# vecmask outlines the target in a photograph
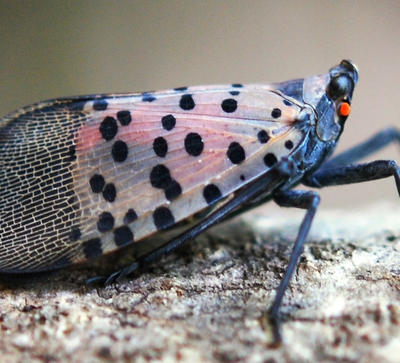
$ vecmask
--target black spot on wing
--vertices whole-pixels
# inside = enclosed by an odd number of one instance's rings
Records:
[[[115,201],[116,195],[116,189],[114,184],[113,183],[109,183],[105,185],[105,186],[102,193],[104,199],[109,202],[111,203]]]
[[[168,185],[172,179],[170,173],[169,169],[164,165],[163,164],[159,164],[152,168],[152,169],[150,173],[150,181],[152,186],[156,188],[163,189],[165,189]]]
[[[89,259],[97,257],[103,254],[103,252],[101,242],[99,238],[95,238],[90,240],[83,242],[82,247],[83,245],[83,251],[85,255],[86,259]]]
[[[292,141],[291,140],[287,140],[284,145],[285,145],[285,148],[289,150],[290,150],[292,149],[294,145]]]
[[[165,157],[168,151],[168,144],[165,138],[161,137],[158,137],[154,140],[153,145],[153,150],[157,156],[161,157]]]
[[[155,96],[148,93],[143,93],[142,96],[142,101],[145,102],[152,102],[156,100],[156,97]]]
[[[276,154],[271,153],[267,153],[264,157],[264,162],[267,167],[271,167],[276,164],[278,160],[277,159],[275,155]]]
[[[127,144],[123,141],[122,140],[118,140],[113,144],[111,153],[114,160],[114,161],[119,162],[124,162],[126,159],[128,155],[128,148]]]
[[[170,227],[175,224],[175,220],[172,213],[170,209],[162,206],[156,209],[153,214],[153,220],[157,230],[162,230],[167,228]]]
[[[187,90],[188,87],[176,87],[178,88],[174,88],[174,91],[178,92],[182,92]]]
[[[195,103],[193,99],[191,94],[186,94],[181,97],[179,105],[181,109],[187,111],[191,110],[195,108]]]
[[[234,164],[238,164],[245,160],[245,151],[241,145],[237,142],[232,142],[229,146],[227,152],[227,156],[230,161]]]
[[[130,111],[126,110],[122,110],[122,111],[117,112],[117,118],[120,123],[122,126],[126,126],[130,124],[132,120],[131,114]]]
[[[164,190],[166,199],[171,201],[177,197],[182,194],[182,189],[179,183],[171,178],[170,171],[166,166],[162,164],[158,164],[151,170],[150,175],[150,181],[152,186],[156,188]]]
[[[108,116],[103,119],[103,120],[100,125],[99,130],[104,140],[108,141],[114,138],[116,135],[118,131],[118,126],[116,121],[113,117],[109,116]]]
[[[170,131],[174,128],[176,124],[176,120],[174,116],[172,114],[168,114],[170,115],[163,116],[161,120],[163,128],[168,131]]]
[[[192,133],[187,134],[185,138],[184,143],[185,149],[188,154],[192,156],[199,156],[202,152],[204,148],[204,143],[201,136],[197,133],[196,133],[190,132]]]
[[[203,195],[208,205],[212,204],[218,200],[222,197],[222,194],[219,188],[214,184],[209,184],[204,188],[203,193]]]
[[[134,222],[138,217],[137,213],[132,209],[129,209],[126,213],[123,220],[124,224],[128,224]]]
[[[274,108],[271,113],[271,117],[275,118],[275,119],[280,117],[282,113],[281,111],[282,110],[278,108]]]
[[[114,228],[114,222],[115,221],[113,215],[109,212],[102,212],[99,217],[97,223],[97,228],[99,232],[107,232]]]
[[[95,174],[90,178],[89,183],[93,193],[101,193],[105,185],[105,180],[103,176],[99,174]]]
[[[93,110],[96,111],[103,111],[107,109],[108,105],[107,101],[104,99],[95,99],[93,102]]]
[[[260,143],[263,144],[267,143],[269,141],[270,137],[267,132],[268,131],[262,130],[258,132],[257,136]]]
[[[221,103],[221,107],[224,112],[228,113],[232,113],[236,111],[237,107],[237,102],[235,99],[229,98],[230,99],[226,99]]]
[[[134,239],[134,237],[133,233],[129,227],[127,226],[123,226],[116,228],[114,231],[114,241],[117,246],[120,247],[133,243]]]
[[[168,184],[164,190],[165,192],[165,196],[167,200],[171,201],[173,200],[182,194],[182,189],[179,183],[175,180],[170,180]]]

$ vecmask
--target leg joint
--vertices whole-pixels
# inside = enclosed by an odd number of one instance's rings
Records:
[[[280,206],[285,207],[293,207],[303,209],[316,209],[320,202],[320,198],[319,194],[313,191],[291,190],[290,191],[280,192],[276,192],[273,197],[274,201]]]

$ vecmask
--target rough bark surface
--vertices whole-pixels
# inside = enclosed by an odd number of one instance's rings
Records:
[[[262,316],[272,300],[288,259],[303,212],[264,208],[213,228],[165,259],[154,264],[136,278],[129,278],[107,287],[91,287],[84,284],[85,279],[96,274],[93,268],[70,269],[41,281],[20,286],[0,285],[0,340],[1,362],[114,362],[125,361],[146,362],[150,361],[171,362],[313,362],[400,362],[400,209],[381,205],[353,212],[343,211],[321,212],[317,216],[296,273],[287,292],[282,309],[282,331],[284,343],[278,350],[266,347],[271,338],[268,326],[262,326]]]

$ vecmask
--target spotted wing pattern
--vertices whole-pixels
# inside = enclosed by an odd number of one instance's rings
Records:
[[[162,92],[89,96],[55,100],[37,104],[21,110],[4,118],[0,125],[0,191],[0,272],[15,272],[45,271],[87,260],[140,240],[156,232],[170,227],[228,196],[270,169],[283,157],[289,155],[302,145],[307,135],[307,126],[300,121],[299,114],[304,105],[297,99],[287,96],[272,85],[235,85],[182,88]]]

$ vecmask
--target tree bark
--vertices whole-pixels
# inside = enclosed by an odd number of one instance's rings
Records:
[[[292,245],[304,212],[265,207],[214,227],[166,258],[155,263],[137,277],[131,277],[107,287],[85,286],[85,279],[96,274],[95,268],[73,268],[33,284],[29,283],[23,286],[3,285],[0,293],[1,327],[1,362],[92,362],[117,361],[208,362],[214,361],[229,362],[247,361],[252,362],[398,362],[400,358],[400,208],[384,205],[379,205],[355,211],[319,211],[316,218],[295,275],[285,296],[281,310],[283,345],[275,350],[267,346],[271,340],[270,327],[263,325],[263,315],[271,303],[289,257]]]

